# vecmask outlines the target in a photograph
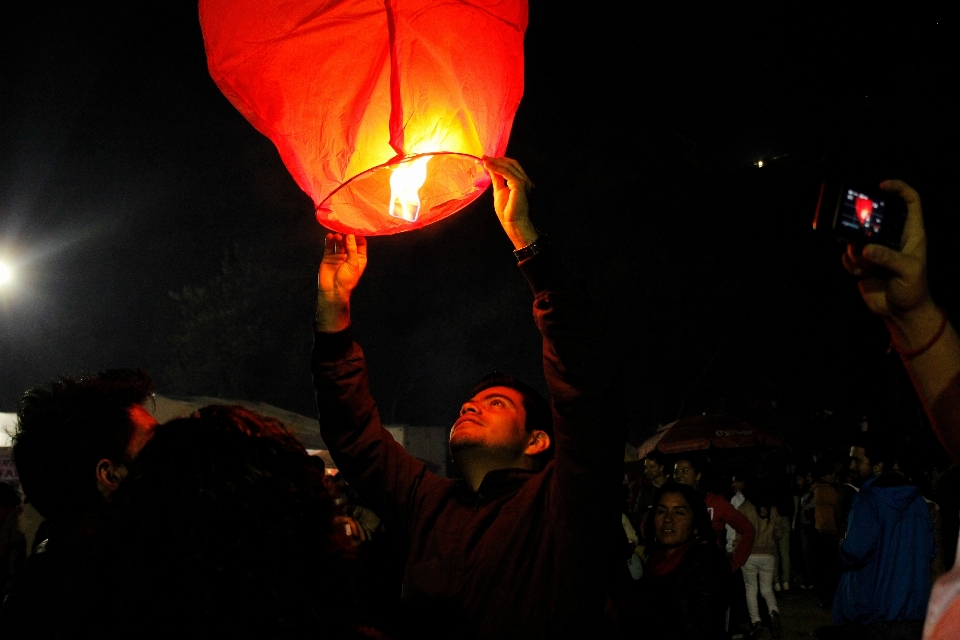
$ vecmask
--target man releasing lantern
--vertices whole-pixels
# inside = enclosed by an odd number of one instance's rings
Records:
[[[390,234],[421,227],[448,216],[473,201],[490,184],[479,158],[503,155],[523,89],[523,37],[527,22],[527,0],[478,0],[443,3],[432,0],[306,0],[272,3],[259,0],[200,0],[200,16],[210,72],[220,89],[253,125],[276,144],[283,161],[301,188],[314,200],[318,222],[335,231],[367,235]]]

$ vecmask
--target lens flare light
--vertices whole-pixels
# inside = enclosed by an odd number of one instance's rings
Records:
[[[14,274],[13,268],[4,262],[0,262],[0,286],[6,285],[12,282]]]

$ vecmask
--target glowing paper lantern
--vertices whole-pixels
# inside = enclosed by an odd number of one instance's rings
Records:
[[[479,156],[503,156],[523,89],[523,38],[527,23],[527,0],[200,0],[200,18],[211,76],[224,94],[257,129],[272,140],[297,183],[315,202],[318,222],[333,230],[371,235],[388,234],[418,228],[448,216],[476,199],[490,183]]]

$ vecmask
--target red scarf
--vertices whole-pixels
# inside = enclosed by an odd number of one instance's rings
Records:
[[[650,558],[648,562],[648,569],[654,576],[664,576],[668,575],[674,571],[682,561],[689,549],[701,541],[697,538],[691,538],[689,541],[678,547],[672,549],[662,549],[654,553]]]

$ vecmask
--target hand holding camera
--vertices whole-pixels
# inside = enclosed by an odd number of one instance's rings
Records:
[[[941,313],[932,300],[927,287],[926,270],[926,237],[923,225],[921,200],[914,189],[902,181],[888,180],[880,184],[881,191],[902,201],[907,207],[899,251],[892,247],[879,244],[867,244],[863,246],[851,241],[843,257],[843,263],[848,272],[859,278],[859,290],[870,310],[886,319],[905,349],[922,346],[913,342],[923,339],[923,326],[932,324],[932,333],[936,331],[942,320]]]

